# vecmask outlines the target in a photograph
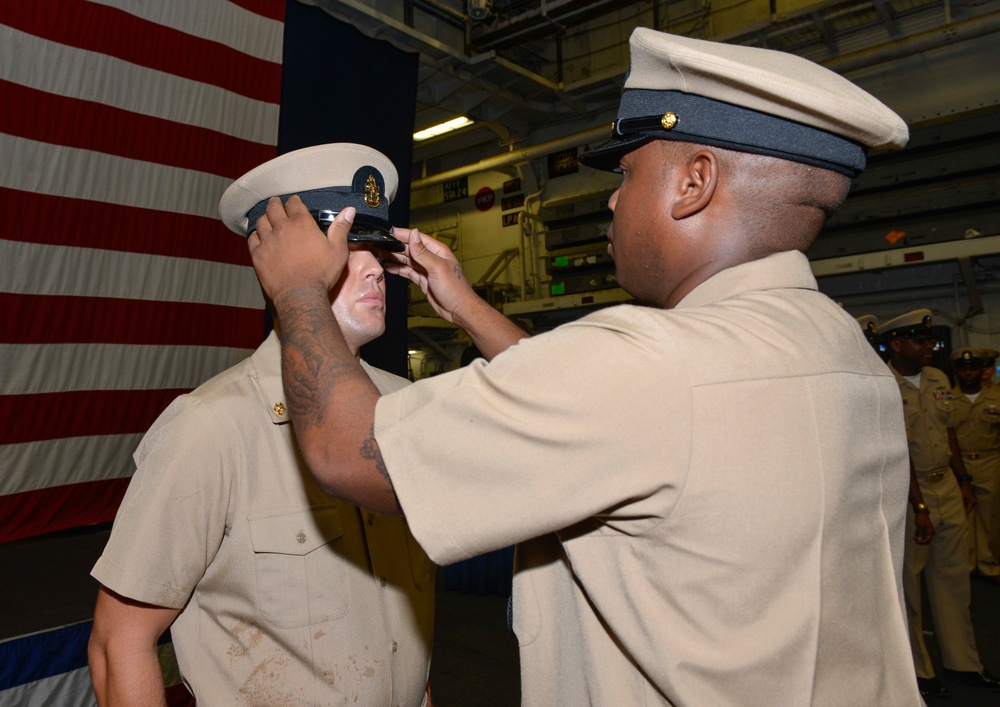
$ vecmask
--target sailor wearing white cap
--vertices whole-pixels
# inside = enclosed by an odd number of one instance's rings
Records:
[[[908,478],[902,408],[894,379],[851,316],[819,292],[804,253],[843,198],[869,147],[903,145],[906,123],[872,96],[818,65],[790,55],[636,29],[630,41],[632,62],[612,143],[580,156],[583,163],[622,172],[622,183],[608,202],[615,215],[608,236],[619,284],[642,303],[604,309],[523,342],[503,315],[476,298],[448,249],[420,234],[396,229],[408,246],[398,270],[429,291],[443,316],[462,325],[486,358],[381,398],[359,378],[320,297],[348,226],[337,222],[324,242],[294,200],[271,204],[248,243],[263,284],[278,304],[278,319],[295,317],[295,336],[285,339],[286,370],[311,394],[290,400],[300,443],[311,470],[333,493],[406,514],[419,541],[437,562],[447,563],[518,542],[512,621],[521,646],[523,705],[919,705],[907,637],[900,576]],[[317,262],[305,272],[287,255],[290,242]],[[328,453],[350,447],[377,450],[373,458]],[[343,395],[358,401],[350,418],[336,410]]]
[[[169,626],[182,678],[200,705],[425,705],[433,623],[434,567],[399,518],[380,515],[328,496],[307,471],[293,435],[288,387],[282,384],[279,336],[274,332],[249,358],[173,402],[149,430],[136,453],[137,467],[106,548],[92,573],[101,584],[91,643],[91,671],[100,704],[162,704],[163,690],[156,648],[158,638]],[[236,180],[223,195],[218,209],[225,224],[243,237],[252,230],[269,197],[302,193],[308,222],[348,208],[357,211],[343,273],[321,293],[327,313],[336,318],[353,361],[362,376],[382,394],[405,387],[409,381],[361,362],[359,348],[384,333],[385,285],[380,256],[403,245],[392,238],[386,212],[397,186],[396,170],[386,156],[361,144],[328,144],[290,152],[269,161]]]
[[[865,334],[866,338],[875,350],[879,352],[881,341],[878,329],[878,319],[876,315],[870,314],[866,314],[857,318],[858,322]]]

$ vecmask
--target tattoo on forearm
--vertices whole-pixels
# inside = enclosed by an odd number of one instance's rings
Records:
[[[456,280],[461,280],[463,277],[462,266],[458,263],[453,263],[453,273]]]
[[[379,446],[374,436],[374,427],[372,427],[370,437],[362,443],[361,452],[361,456],[365,459],[373,462],[381,475],[388,483],[387,493],[394,494],[392,481],[389,475],[380,451]]]

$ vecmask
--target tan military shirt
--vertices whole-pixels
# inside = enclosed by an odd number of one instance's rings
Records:
[[[938,369],[927,366],[922,368],[919,389],[889,365],[897,381],[903,404],[909,452],[918,479],[922,479],[932,472],[940,471],[948,467],[951,457],[947,431],[949,420],[954,407],[950,382],[946,375]]]
[[[280,344],[273,334],[251,357],[176,401],[154,423],[136,453],[137,470],[120,509],[107,548],[91,573],[103,584],[121,595],[160,606],[183,609],[170,630],[182,675],[200,705],[421,705],[424,701],[432,640],[434,568],[401,519],[372,514],[325,495],[298,457],[280,380]],[[365,365],[366,371],[383,393],[402,388],[408,381]]]
[[[991,451],[1000,451],[1000,389],[994,387],[982,388],[974,403],[957,386],[951,391],[953,408],[949,418],[949,425],[955,429],[958,437],[959,447],[963,454]]]
[[[902,411],[894,379],[869,346],[855,320],[818,292],[807,261],[801,253],[783,253],[724,271],[695,289],[672,311],[627,305],[609,308],[520,343],[491,361],[425,380],[379,400],[375,433],[406,516],[423,547],[441,564],[518,542],[513,604],[513,624],[520,644],[524,705],[906,705],[920,704],[907,637],[900,580],[908,475]]]

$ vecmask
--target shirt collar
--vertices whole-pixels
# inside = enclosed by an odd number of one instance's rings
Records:
[[[750,292],[765,290],[790,288],[818,290],[818,285],[809,265],[807,257],[799,251],[784,251],[726,269],[714,275],[690,292],[677,304],[677,308],[695,307],[710,304]]]
[[[251,361],[256,377],[260,393],[261,404],[267,409],[273,423],[278,424],[286,423],[291,421],[291,415],[287,404],[281,376],[281,346],[280,341],[276,333],[272,331],[267,338],[251,356]],[[361,359],[361,366],[367,375],[372,378],[372,367]]]
[[[290,422],[291,418],[285,399],[281,378],[281,352],[280,341],[273,330],[268,337],[251,356],[251,361],[258,383],[262,404],[268,411],[273,423],[278,424]]]

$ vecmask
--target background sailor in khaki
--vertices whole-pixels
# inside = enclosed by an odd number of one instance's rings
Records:
[[[182,678],[200,705],[347,705],[415,707],[426,702],[433,625],[434,567],[400,518],[374,514],[326,495],[305,468],[295,442],[281,374],[280,342],[274,331],[252,356],[173,402],[148,431],[136,453],[137,468],[119,512],[107,547],[91,573],[101,584],[90,648],[95,692],[101,705],[163,704],[163,686],[156,654],[157,639],[169,626]],[[343,275],[326,297],[356,357],[361,346],[381,335],[385,327],[384,273],[377,257],[391,243],[386,208],[396,190],[396,171],[387,157],[362,145],[334,144],[290,152],[260,166],[233,184],[219,203],[224,222],[241,236],[247,234],[247,214],[266,195],[312,190],[303,196],[316,208],[338,210],[349,204],[362,205],[367,180],[377,184],[383,202],[368,215],[384,224],[383,234],[369,233],[352,245]],[[409,381],[358,361],[362,374],[383,394],[405,387]]]
[[[992,524],[1000,481],[1000,387],[982,387],[985,352],[981,349],[962,348],[955,351],[950,356],[957,384],[953,391],[953,411],[949,423],[956,431],[966,470],[971,477],[970,481],[975,498],[975,507],[967,518],[971,553],[971,568],[992,584],[1000,585],[1000,564],[992,549],[990,539],[998,529]]]
[[[907,469],[904,424],[895,382],[853,318],[819,291],[805,253],[865,162],[865,147],[902,145],[908,132],[899,116],[846,80],[795,55],[679,37],[640,28],[630,38],[632,61],[611,143],[581,156],[584,164],[622,172],[622,183],[608,201],[615,217],[607,235],[619,283],[642,303],[610,307],[530,339],[474,294],[449,249],[414,232],[396,234],[409,243],[397,269],[428,289],[442,316],[463,326],[486,358],[380,398],[354,367],[319,293],[342,259],[347,216],[322,240],[295,200],[271,203],[248,244],[261,281],[296,336],[283,339],[284,375],[307,385],[302,398],[290,397],[298,439],[310,468],[330,491],[388,511],[402,510],[432,559],[449,562],[518,542],[512,618],[521,649],[523,704],[531,706],[746,705],[869,705],[909,707],[920,703],[906,633],[901,580]],[[369,458],[327,453],[336,447],[376,450]],[[354,399],[349,416],[329,402]]]
[[[943,372],[929,365],[935,342],[930,309],[919,309],[884,322],[881,331],[889,351],[891,369],[896,378],[903,403],[910,458],[934,531],[930,544],[920,544],[912,540],[915,530],[915,512],[908,513],[905,564],[903,577],[913,659],[922,694],[928,697],[947,694],[947,688],[936,676],[923,636],[923,608],[921,598],[921,575],[926,583],[932,618],[946,676],[986,689],[1000,689],[1000,681],[983,668],[975,643],[971,619],[966,514],[974,502],[968,481],[958,481],[965,473],[955,431],[948,425],[954,406],[950,381]]]
[[[872,314],[867,314],[856,318],[863,331],[866,339],[882,360],[886,360],[887,352],[881,338],[879,331],[879,322],[877,316]]]
[[[870,345],[877,351],[881,340],[878,331],[878,319],[876,315],[868,314],[856,318],[863,331]]]
[[[997,374],[996,366],[998,358],[1000,358],[1000,352],[992,348],[982,348],[984,359],[984,366],[982,374],[984,388],[992,387]]]

